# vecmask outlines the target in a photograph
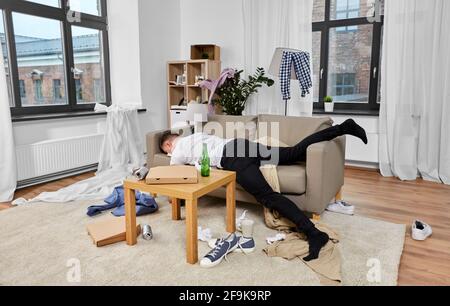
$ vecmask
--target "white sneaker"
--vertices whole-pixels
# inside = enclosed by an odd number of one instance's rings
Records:
[[[412,226],[412,239],[419,241],[423,241],[430,237],[431,236],[433,232],[431,226],[419,220],[415,220]]]
[[[354,214],[355,207],[343,201],[337,201],[339,202],[332,203],[328,206],[327,211],[328,211],[341,214],[353,216]]]

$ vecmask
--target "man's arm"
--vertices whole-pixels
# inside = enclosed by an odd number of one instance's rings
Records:
[[[172,155],[170,163],[170,165],[185,165],[187,162],[185,158],[181,156],[178,156]]]

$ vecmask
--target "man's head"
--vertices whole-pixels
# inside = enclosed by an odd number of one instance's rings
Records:
[[[163,152],[167,154],[171,154],[175,148],[174,141],[180,136],[177,134],[173,133],[169,131],[170,132],[165,132],[162,136],[160,140],[160,148]]]

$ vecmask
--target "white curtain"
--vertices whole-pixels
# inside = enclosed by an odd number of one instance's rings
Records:
[[[9,99],[5,69],[3,61],[3,57],[0,49],[0,138],[1,142],[0,147],[0,203],[11,201],[15,192],[17,181],[17,172],[15,150],[11,117]]]
[[[263,67],[268,71],[275,49],[280,47],[298,49],[312,54],[312,20],[313,0],[243,0],[243,8],[245,39],[245,74],[253,74],[257,67]],[[273,87],[261,89],[259,94],[254,96],[247,105],[246,114],[277,114],[284,115],[285,105],[281,95],[280,83],[277,75],[272,77],[276,82]],[[312,116],[313,108],[312,93],[305,98],[301,98],[298,81],[292,81],[291,86],[292,98],[289,103],[288,115],[295,116]]]
[[[133,107],[120,106],[114,105],[108,108],[101,105],[96,105],[96,111],[106,111],[108,114],[104,141],[99,159],[99,167],[95,177],[79,182],[55,192],[44,192],[32,200],[18,199],[13,204],[20,205],[38,202],[61,203],[65,203],[78,200],[92,200],[104,198],[111,194],[114,188],[123,184],[123,180],[128,176],[130,176],[134,167],[138,167],[144,165],[144,149],[139,126],[137,108]]]
[[[449,55],[450,45],[450,17],[450,0],[386,0],[382,73],[382,97],[380,119],[380,166],[382,174],[386,176],[395,176],[403,180],[415,180],[419,175],[427,180],[450,184],[450,59]]]

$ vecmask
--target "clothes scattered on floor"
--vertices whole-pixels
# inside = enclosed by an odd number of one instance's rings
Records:
[[[91,217],[98,215],[105,211],[115,208],[112,212],[115,217],[125,216],[125,211],[124,190],[123,186],[119,186],[121,187],[116,187],[111,195],[104,199],[105,205],[96,205],[88,207],[87,215]],[[136,191],[136,215],[139,216],[147,215],[153,213],[157,211],[159,207],[154,198],[146,194]]]
[[[286,238],[284,240],[276,242],[266,247],[263,251],[270,257],[280,257],[288,260],[292,260],[297,258],[301,260],[314,271],[328,280],[336,282],[342,282],[341,271],[341,255],[337,245],[339,242],[339,235],[332,229],[320,223],[315,223],[316,227],[321,231],[329,235],[331,241],[320,251],[320,257],[316,260],[307,262],[302,259],[309,254],[309,245],[306,237],[303,233],[285,231]],[[277,230],[281,229],[284,231],[291,226],[290,221],[283,218],[276,212],[265,211],[265,220],[270,220],[268,224],[277,224],[280,226],[271,229]]]
[[[271,245],[275,243],[276,242],[278,242],[286,240],[286,234],[282,233],[278,233],[276,236],[272,237],[265,238],[268,245]]]
[[[212,234],[211,229],[207,228],[203,229],[200,225],[198,228],[198,240],[203,242],[207,242],[211,240],[212,238]]]
[[[319,275],[323,283],[329,284],[335,282],[342,283],[341,270],[341,255],[337,245],[339,242],[339,235],[333,230],[324,225],[314,222],[317,229],[329,235],[330,241],[321,251],[318,260],[304,261],[303,258],[309,254],[309,244],[305,235],[300,233],[296,232],[296,226],[290,221],[280,216],[278,212],[265,208],[264,213],[266,226],[283,233],[287,236],[284,240],[275,242],[264,250],[267,255],[271,257],[279,257],[291,260],[298,258]],[[275,192],[280,192],[280,185],[276,166],[268,166],[261,167],[261,171],[269,184]]]
[[[301,93],[301,97],[306,97],[306,95],[310,94],[310,90],[312,87],[311,66],[309,53],[305,52],[300,52],[284,51],[280,68],[280,79],[282,96],[285,101],[291,99],[291,85],[292,67],[294,67],[295,74],[299,82],[300,86]]]

